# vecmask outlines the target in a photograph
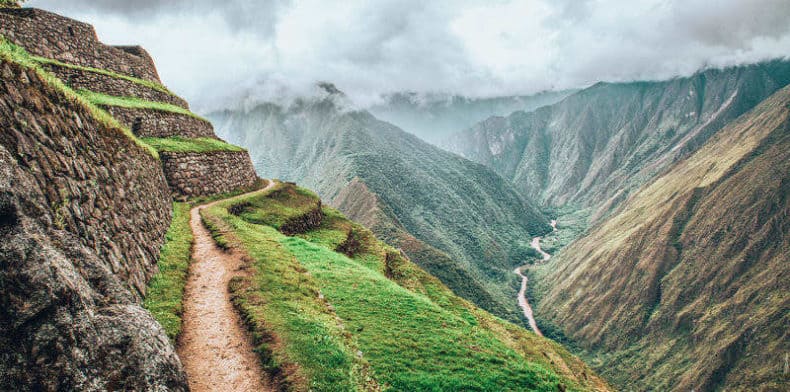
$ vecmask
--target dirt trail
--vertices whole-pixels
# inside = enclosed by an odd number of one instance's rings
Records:
[[[524,315],[527,320],[530,327],[538,336],[543,336],[537,325],[533,315],[533,311],[525,295],[528,281],[528,279],[521,271],[521,269],[526,267],[526,266],[518,267],[513,272],[522,278],[521,286],[517,296],[519,305],[522,309]],[[531,247],[541,254],[544,263],[549,260],[552,256],[541,249],[540,244],[541,237],[534,237],[531,242]],[[557,231],[556,225],[557,221],[552,219],[551,224],[553,231]]]
[[[191,392],[212,391],[274,391],[263,379],[263,372],[250,340],[230,300],[228,284],[233,275],[244,264],[238,255],[220,250],[201,221],[200,210],[220,202],[217,201],[192,208],[190,212],[190,224],[194,237],[192,257],[184,299],[183,331],[179,341],[178,352],[187,373]],[[274,186],[276,182],[270,181],[265,188],[251,193],[263,192]]]

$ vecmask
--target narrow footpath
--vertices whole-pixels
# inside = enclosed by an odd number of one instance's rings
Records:
[[[540,336],[544,336],[537,325],[533,315],[533,311],[526,297],[526,292],[528,280],[526,275],[522,274],[521,269],[528,267],[525,265],[515,269],[513,272],[522,278],[521,286],[517,296],[519,305],[522,309],[524,315],[527,320],[529,325],[533,332]],[[542,256],[543,262],[550,260],[551,255],[542,250],[540,245],[541,237],[534,237],[531,242],[531,247],[537,251]],[[552,219],[551,224],[554,231],[557,231],[556,227],[557,221]]]
[[[249,337],[230,301],[228,286],[230,280],[244,263],[237,254],[225,252],[217,247],[208,230],[203,226],[199,211],[221,201],[216,201],[190,209],[190,224],[194,237],[192,256],[184,298],[183,331],[179,341],[178,352],[186,371],[191,392],[214,391],[275,391],[264,381],[262,368]],[[265,188],[238,197],[264,192],[276,184],[270,180]]]

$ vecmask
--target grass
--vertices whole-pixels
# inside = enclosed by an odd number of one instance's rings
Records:
[[[175,97],[176,95],[161,84],[156,82],[114,72],[109,70],[90,67],[66,63],[53,59],[37,56],[30,56],[33,60],[41,64],[46,64],[66,68],[90,72],[128,81]]]
[[[212,138],[192,138],[170,137],[168,138],[141,138],[145,143],[153,147],[160,152],[215,152],[221,151],[234,152],[246,151],[244,148],[229,144],[221,140]]]
[[[270,226],[278,229],[291,219],[305,214],[317,206],[317,196],[313,193],[304,189],[290,186],[284,183],[280,183],[268,194],[267,198],[250,198],[245,200],[245,207],[240,211],[239,215],[248,222]]]
[[[52,74],[44,70],[38,62],[26,51],[22,48],[9,42],[0,35],[0,58],[32,70],[51,87],[64,95],[71,101],[86,108],[97,122],[105,127],[118,130],[151,155],[158,159],[159,156],[156,150],[142,141],[133,134],[130,129],[119,123],[115,118],[92,102],[73,90]]]
[[[555,391],[561,383],[570,390],[585,388],[573,374],[593,373],[558,345],[486,313],[455,295],[435,278],[418,268],[396,250],[378,240],[365,228],[348,220],[335,210],[325,208],[321,227],[297,237],[288,237],[277,231],[276,225],[299,213],[317,200],[312,193],[287,184],[281,184],[265,196],[258,195],[223,203],[204,211],[204,218],[213,221],[213,229],[225,242],[248,254],[252,262],[252,276],[237,281],[232,289],[235,300],[255,334],[263,361],[270,368],[285,373],[298,384],[317,390],[362,390],[379,388],[396,391],[430,391],[453,390],[484,391],[520,390]],[[353,232],[362,244],[351,259],[333,250]],[[245,206],[238,216],[228,213],[227,208]]]
[[[159,270],[148,283],[147,294],[143,305],[164,328],[169,338],[174,342],[181,330],[182,301],[191,255],[191,248],[193,241],[193,235],[189,224],[190,216],[190,204],[184,203],[173,203],[173,219],[166,235],[166,241],[162,248],[158,264]]]
[[[138,109],[153,110],[184,115],[200,120],[208,122],[209,121],[189,110],[176,105],[165,103],[146,100],[134,97],[118,97],[82,89],[77,92],[93,104],[103,106],[112,106],[133,109]]]

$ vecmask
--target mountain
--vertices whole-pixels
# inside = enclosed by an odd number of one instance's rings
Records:
[[[540,107],[558,102],[575,91],[572,90],[555,92],[544,92],[533,95],[484,98],[473,98],[456,95],[422,94],[405,92],[386,95],[382,97],[383,101],[368,108],[373,115],[382,120],[393,124],[433,144],[437,144],[459,130],[465,129],[491,116],[502,116],[517,111],[531,111]]]
[[[790,348],[787,326],[790,322],[790,235],[790,87],[785,87],[711,136],[704,145],[687,158],[668,166],[662,174],[631,195],[612,216],[600,223],[534,274],[540,285],[534,290],[538,300],[536,312],[546,325],[557,327],[583,349],[602,374],[624,390],[787,390],[787,354]]]
[[[600,83],[572,95],[556,104],[540,108],[532,112],[520,111],[505,117],[492,117],[453,136],[444,143],[450,150],[488,166],[513,183],[519,191],[537,201],[555,206],[570,205],[598,208],[598,217],[609,211],[633,191],[674,162],[699,148],[720,129],[790,82],[790,62],[777,60],[754,65],[702,71],[690,77],[658,82]]]
[[[316,191],[325,200],[353,219],[367,226],[389,243],[401,248],[420,265],[441,279],[456,292],[498,315],[520,321],[515,305],[515,275],[510,271],[523,260],[532,236],[552,230],[544,216],[529,202],[524,200],[506,181],[485,167],[434,147],[388,123],[379,120],[366,111],[346,109],[343,95],[329,89],[323,98],[301,100],[286,108],[273,104],[260,105],[249,111],[227,111],[209,115],[224,138],[249,148],[258,171],[268,176],[297,182]]]

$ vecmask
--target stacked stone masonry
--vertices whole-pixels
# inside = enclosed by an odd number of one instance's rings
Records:
[[[160,154],[165,174],[172,193],[176,197],[189,197],[204,196],[229,192],[239,189],[249,188],[255,185],[257,178],[249,154],[245,151],[235,152],[219,151],[204,153],[178,153],[164,152]]]
[[[186,138],[196,138],[201,137],[216,138],[212,124],[206,121],[184,114],[148,109],[136,109],[113,106],[105,106],[104,108],[119,121],[131,129],[134,134],[140,137],[171,137],[176,136]]]
[[[0,234],[0,331],[0,390],[187,390],[186,377],[179,360],[163,329],[139,304],[147,282],[155,271],[160,248],[171,218],[171,200],[159,161],[137,145],[119,129],[108,128],[98,123],[88,110],[47,85],[35,72],[7,62],[0,63]]]
[[[93,26],[75,20],[42,10],[30,8],[0,8],[0,34],[13,43],[21,46],[34,55],[58,60],[67,63],[103,69],[152,81],[160,82],[155,66],[149,54],[140,47],[129,46],[117,47],[105,45],[99,41]]]
[[[144,100],[167,103],[189,109],[188,103],[180,97],[161,91],[146,86],[135,82],[98,73],[85,70],[72,68],[50,64],[46,64],[44,68],[51,72],[69,86],[75,89],[84,89],[113,96],[136,97]]]

